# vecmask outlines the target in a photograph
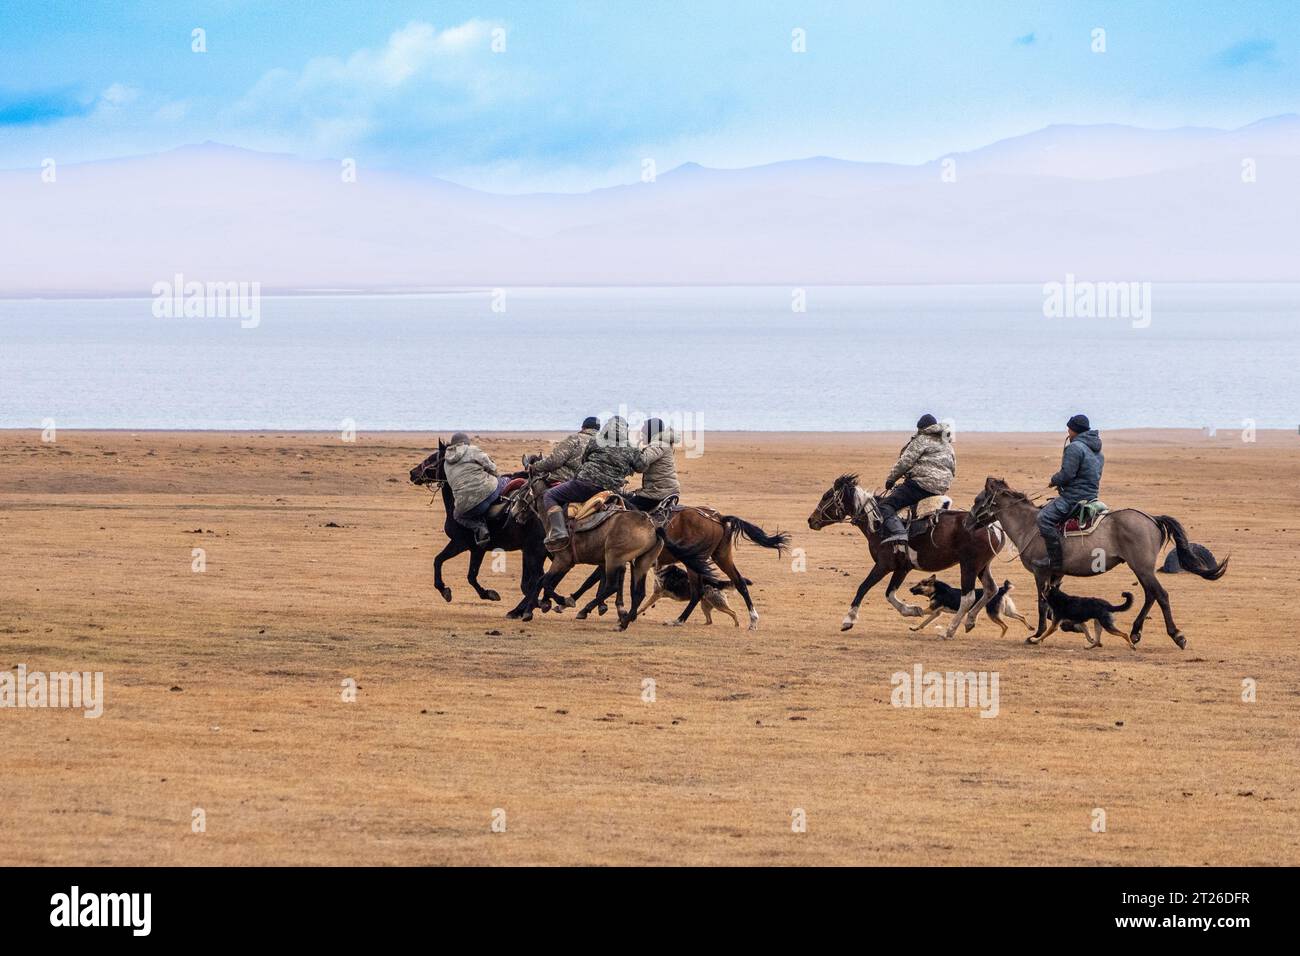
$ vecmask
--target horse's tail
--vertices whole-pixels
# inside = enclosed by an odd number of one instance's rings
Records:
[[[1108,605],[1108,610],[1113,613],[1117,613],[1127,611],[1132,605],[1134,600],[1132,592],[1122,592],[1124,600],[1120,605]]]
[[[738,516],[729,515],[722,518],[724,527],[734,543],[741,536],[762,547],[777,550],[780,555],[789,544],[790,537],[788,533],[780,532],[769,534],[758,526],[746,521]]]
[[[656,534],[672,557],[700,576],[701,584],[719,588],[724,587],[724,581],[714,576],[713,567],[707,559],[709,551],[703,545],[691,547],[676,544],[668,538],[663,528],[656,528]]]
[[[1217,580],[1225,574],[1228,563],[1228,558],[1211,567],[1206,567],[1192,549],[1185,530],[1177,520],[1167,515],[1152,516],[1162,535],[1162,545],[1172,538],[1180,565],[1183,570],[1197,575],[1208,580]]]

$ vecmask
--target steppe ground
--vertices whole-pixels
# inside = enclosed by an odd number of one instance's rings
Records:
[[[1224,580],[1164,576],[1189,647],[1180,652],[1154,616],[1136,652],[1111,636],[1097,651],[1061,631],[1039,647],[1025,646],[1019,624],[1004,638],[988,620],[951,642],[915,632],[873,591],[854,631],[838,625],[867,562],[864,539],[846,525],[811,533],[805,520],[825,487],[842,471],[880,483],[905,435],[708,434],[703,457],[678,460],[686,498],[792,534],[807,567],[744,543],[738,552],[763,617],[756,633],[725,620],[665,628],[681,605],[662,603],[624,634],[609,620],[543,614],[527,625],[502,618],[518,592],[518,555],[482,578],[506,599],[498,605],[473,598],[462,557],[449,563],[450,605],[433,593],[431,556],[444,545],[442,505],[406,479],[435,436],[219,433],[58,432],[56,443],[18,431],[0,433],[0,669],[103,671],[106,702],[99,720],[65,709],[0,709],[5,756],[0,821],[9,864],[1300,864],[1300,667],[1297,663],[1300,437],[1261,432],[1256,442],[1184,431],[1106,432],[1105,500],[1179,518],[1195,540],[1232,559]],[[1060,435],[959,435],[957,504],[967,506],[989,473],[1036,491],[1059,463]],[[927,670],[998,672],[1001,707],[992,720],[971,709],[895,709],[890,676],[920,664]],[[504,464],[558,436],[480,435],[485,448]],[[1135,581],[1124,567],[1072,589],[1117,600]],[[1031,578],[1017,563],[998,563],[1023,611],[1034,612]],[[342,700],[345,680],[357,681],[357,701]],[[1245,680],[1257,681],[1257,700],[1242,701]],[[806,833],[791,828],[797,810],[806,814]]]

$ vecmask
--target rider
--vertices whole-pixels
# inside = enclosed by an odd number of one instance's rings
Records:
[[[903,448],[885,483],[888,494],[877,502],[883,521],[884,543],[893,545],[896,554],[906,556],[907,532],[897,512],[929,497],[946,493],[954,479],[956,467],[950,428],[930,414],[925,414],[918,420],[916,433]],[[891,491],[901,478],[903,483]]]
[[[1105,459],[1101,452],[1102,443],[1098,432],[1091,428],[1088,418],[1082,414],[1076,414],[1067,421],[1067,438],[1060,470],[1049,480],[1049,485],[1058,489],[1059,495],[1038,512],[1037,526],[1047,548],[1047,557],[1033,561],[1035,566],[1048,568],[1055,574],[1061,573],[1063,566],[1063,539],[1059,525],[1064,523],[1079,502],[1097,499]]]
[[[546,491],[544,498],[548,528],[545,544],[549,550],[560,550],[568,539],[564,510],[566,504],[585,501],[603,490],[618,491],[639,465],[639,451],[630,441],[627,422],[621,416],[613,416],[587,445],[575,477]]]
[[[567,481],[575,477],[584,451],[599,429],[599,420],[593,416],[585,419],[579,432],[568,436],[559,442],[549,455],[533,463],[529,469],[531,475],[546,475],[552,480],[559,482]]]
[[[642,431],[643,446],[640,451],[637,471],[643,472],[641,488],[630,498],[634,507],[643,511],[652,511],[660,506],[666,499],[679,497],[681,489],[677,477],[673,451],[676,437],[671,427],[666,426],[661,419],[651,418],[644,423]]]
[[[467,434],[459,431],[453,435],[444,455],[445,472],[455,504],[454,521],[473,531],[476,545],[486,545],[490,538],[489,529],[484,519],[487,512],[500,496],[509,479],[498,475],[497,467],[491,458],[471,442]]]

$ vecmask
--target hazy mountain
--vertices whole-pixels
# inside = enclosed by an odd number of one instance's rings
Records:
[[[360,168],[356,183],[343,183],[339,165],[204,143],[150,156],[57,167],[55,183],[43,182],[38,169],[0,172],[5,248],[0,264],[0,294],[148,293],[153,283],[183,272],[187,279],[260,281],[265,289],[383,289],[473,285],[826,283],[1048,281],[1068,273],[1101,280],[1300,280],[1295,229],[1300,213],[1300,117],[1288,114],[1229,131],[1194,128],[1155,131],[1118,126],[1057,126],[916,166],[852,162],[820,157],[732,171],[686,164],[647,182],[573,194],[493,195],[430,178]],[[1243,161],[1254,163],[1256,182],[1243,182]]]

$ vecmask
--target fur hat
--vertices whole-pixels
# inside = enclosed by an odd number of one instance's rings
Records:
[[[465,445],[470,443],[470,438],[465,432],[457,432],[452,435],[449,443],[449,447],[460,445]]]

